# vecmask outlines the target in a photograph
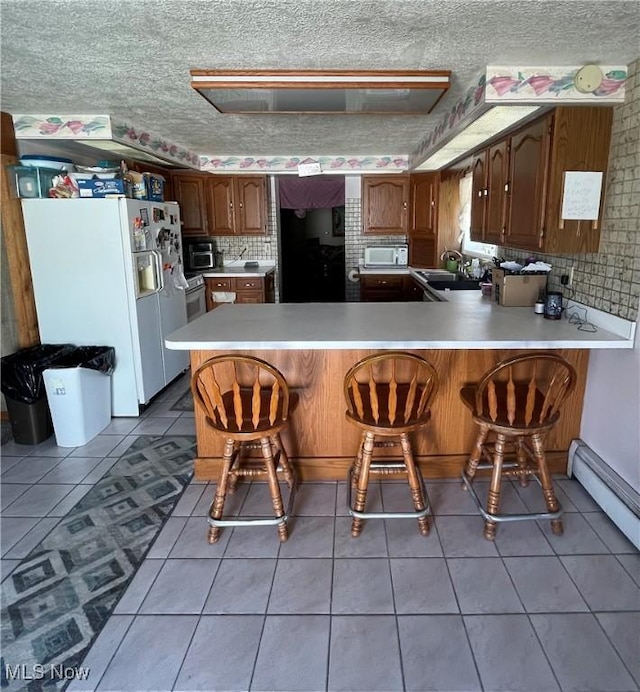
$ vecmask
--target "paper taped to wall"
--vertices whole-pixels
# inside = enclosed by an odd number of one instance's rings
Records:
[[[603,172],[565,171],[561,218],[567,220],[597,220],[599,215],[603,176]]]

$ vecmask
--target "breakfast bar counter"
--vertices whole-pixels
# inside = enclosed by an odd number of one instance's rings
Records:
[[[169,349],[190,350],[192,369],[214,355],[235,351],[257,356],[278,367],[300,399],[291,416],[290,434],[282,437],[302,479],[343,480],[359,443],[358,431],[345,420],[343,380],[348,369],[365,355],[382,350],[405,350],[419,354],[431,362],[439,372],[440,384],[432,405],[432,419],[424,434],[414,440],[414,450],[425,477],[456,477],[460,473],[476,436],[474,422],[459,398],[459,389],[466,383],[478,381],[496,362],[526,350],[554,350],[571,362],[578,372],[577,385],[564,407],[561,419],[547,440],[548,461],[552,472],[565,472],[570,442],[579,435],[589,349],[633,348],[633,335],[611,331],[598,326],[596,331],[584,331],[568,320],[549,320],[533,313],[533,308],[500,307],[476,291],[446,292],[446,302],[224,305],[177,330],[165,340]],[[196,479],[216,480],[223,444],[207,429],[202,412],[195,411],[198,453],[195,465]]]

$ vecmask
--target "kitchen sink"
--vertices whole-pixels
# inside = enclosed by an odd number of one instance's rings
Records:
[[[436,290],[443,290],[447,289],[454,290],[475,290],[480,288],[478,279],[470,279],[460,274],[456,274],[445,270],[430,269],[424,270],[416,270],[416,274],[431,287]]]

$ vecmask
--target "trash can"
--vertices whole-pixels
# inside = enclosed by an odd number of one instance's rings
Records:
[[[57,444],[61,447],[75,447],[83,445],[90,441],[111,422],[111,374],[114,368],[115,358],[115,351],[113,347],[105,346],[80,346],[57,360],[42,372]]]
[[[38,444],[49,438],[53,432],[52,422],[45,391],[42,372],[60,358],[70,353],[75,347],[70,344],[40,344],[17,351],[0,359],[1,368],[0,389],[5,396],[14,441],[19,444],[31,445]]]

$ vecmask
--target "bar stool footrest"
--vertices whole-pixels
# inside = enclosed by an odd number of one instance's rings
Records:
[[[431,510],[423,478],[419,468],[416,465],[416,469],[422,489],[423,496],[425,500],[425,509],[419,511],[405,512],[374,512],[358,511],[353,508],[352,499],[353,475],[353,465],[351,465],[348,472],[346,495],[346,502],[348,511],[350,516],[363,519],[371,518],[396,519],[413,519],[425,517],[431,513]],[[393,464],[386,464],[373,462],[370,467],[370,473],[380,472],[383,469],[396,469],[399,474],[403,468],[406,472],[406,468],[403,463]],[[387,471],[388,472],[381,475],[387,475],[391,472]]]
[[[247,518],[245,519],[238,517],[231,519],[214,519],[210,516],[207,517],[209,526],[214,527],[245,526],[249,525],[264,526],[276,525],[287,522],[292,512],[298,485],[295,468],[292,465],[291,470],[293,478],[292,486],[289,490],[285,513],[281,517],[259,518]],[[279,466],[276,471],[279,476],[284,474],[282,467]],[[210,512],[213,505],[213,500],[208,511]]]
[[[481,501],[473,487],[474,486],[463,471],[462,478],[465,485],[476,505],[479,512],[485,520],[497,523],[516,521],[533,520],[555,520],[561,518],[563,511],[561,505],[556,512],[527,513],[521,514],[489,514],[484,508]],[[485,467],[491,468],[490,464],[485,465],[479,465],[478,468]],[[537,482],[540,484],[538,477],[534,476]]]

